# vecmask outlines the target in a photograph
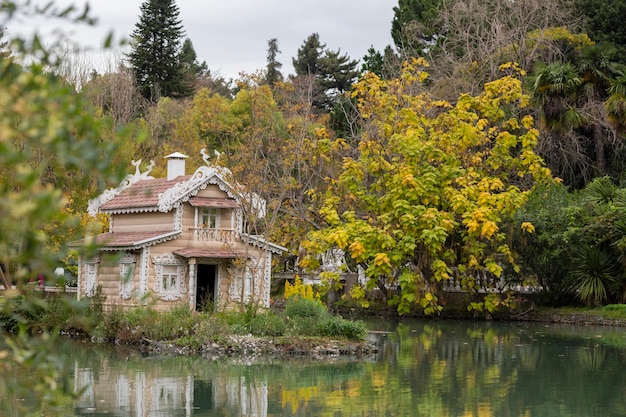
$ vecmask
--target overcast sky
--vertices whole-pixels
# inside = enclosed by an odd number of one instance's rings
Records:
[[[226,78],[235,78],[240,71],[251,72],[265,68],[266,62],[267,40],[277,38],[282,52],[278,57],[284,75],[293,73],[292,58],[307,37],[314,32],[319,33],[320,39],[331,50],[339,49],[354,59],[361,59],[371,45],[381,51],[392,42],[390,32],[393,9],[398,4],[398,0],[319,0],[315,1],[293,0],[177,0],[181,18],[186,34],[192,41],[200,62],[205,61],[212,73],[221,75]],[[107,33],[112,30],[117,38],[128,38],[137,22],[143,0],[90,0],[92,15],[98,18],[98,25],[92,29],[83,27],[72,29],[72,38],[82,44],[93,48],[101,45]],[[30,29],[36,25],[44,34],[48,24],[43,25],[30,21],[22,21],[9,24],[9,32]],[[109,55],[94,59],[94,66],[111,68]],[[75,0],[74,4],[83,5],[85,1]],[[68,0],[62,0],[61,3],[72,3]]]

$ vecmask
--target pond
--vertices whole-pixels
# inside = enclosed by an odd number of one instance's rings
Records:
[[[73,358],[73,368],[69,373],[70,382],[84,393],[67,414],[79,416],[307,416],[481,416],[626,416],[626,330],[622,328],[592,327],[552,324],[455,321],[410,321],[394,322],[374,321],[368,324],[373,331],[369,336],[381,346],[377,356],[356,360],[335,357],[320,362],[299,357],[284,360],[236,359],[211,360],[197,357],[146,357],[129,349],[71,343],[68,348]]]

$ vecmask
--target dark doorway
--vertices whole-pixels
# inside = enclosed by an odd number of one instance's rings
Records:
[[[199,264],[198,267],[196,296],[196,311],[213,311],[213,307],[215,302],[215,289],[217,274],[217,265]]]

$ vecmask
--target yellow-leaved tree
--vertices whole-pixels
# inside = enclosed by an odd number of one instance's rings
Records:
[[[363,130],[354,157],[345,158],[341,175],[331,179],[321,212],[327,224],[325,228],[311,233],[306,246],[311,256],[308,265],[315,266],[316,255],[337,247],[345,251],[347,260],[364,267],[368,289],[381,288],[400,313],[407,313],[413,305],[421,305],[427,314],[441,310],[442,283],[454,276],[466,291],[477,291],[477,277],[487,271],[493,277],[500,277],[505,263],[515,263],[501,224],[524,203],[528,191],[536,182],[551,181],[551,174],[534,150],[538,135],[531,117],[524,111],[529,99],[523,92],[517,67],[511,63],[502,67],[509,75],[485,85],[484,91],[477,96],[461,95],[454,105],[434,98],[422,87],[428,76],[424,69],[428,65],[422,59],[405,64],[399,78],[386,81],[368,73],[355,85],[354,93],[363,122]],[[485,304],[473,303],[472,307],[480,309]]]

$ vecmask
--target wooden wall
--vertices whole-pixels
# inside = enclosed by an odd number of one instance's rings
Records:
[[[173,212],[166,213],[158,212],[151,212],[149,213],[117,214],[113,215],[113,232],[131,232],[154,231],[174,231],[174,216]]]

